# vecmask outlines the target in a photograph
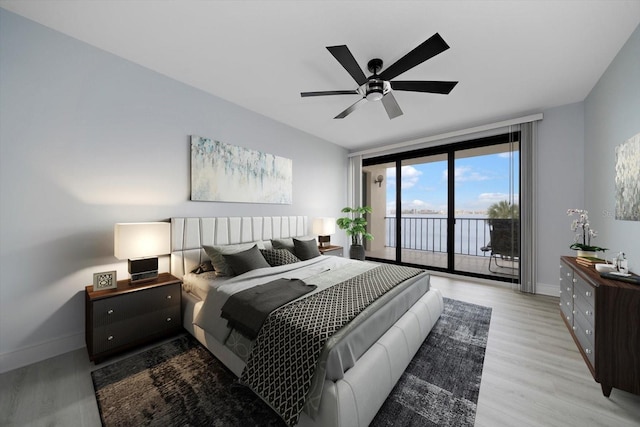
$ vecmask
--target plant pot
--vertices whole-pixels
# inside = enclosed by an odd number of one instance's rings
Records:
[[[577,250],[577,257],[597,257],[597,251],[593,251]]]
[[[365,260],[365,250],[363,245],[351,245],[350,248],[350,258],[352,259],[361,260],[361,261]]]

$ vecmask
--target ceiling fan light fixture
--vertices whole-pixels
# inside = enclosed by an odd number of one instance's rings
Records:
[[[366,98],[369,101],[378,101],[382,99],[383,95],[381,91],[371,91],[367,93]]]
[[[381,100],[384,95],[384,82],[382,81],[372,80],[367,83],[366,88],[366,94],[365,96],[368,101],[377,101]]]

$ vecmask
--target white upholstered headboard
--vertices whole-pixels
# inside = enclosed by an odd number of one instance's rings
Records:
[[[199,265],[208,258],[201,245],[224,245],[307,235],[307,216],[278,216],[276,217],[245,217],[171,218],[171,273],[179,278]]]

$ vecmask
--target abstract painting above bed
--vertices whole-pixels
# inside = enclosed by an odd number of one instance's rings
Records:
[[[191,135],[191,200],[198,201],[212,201],[258,203],[287,204],[292,204],[292,160],[285,158],[241,147],[231,145],[199,136]]]

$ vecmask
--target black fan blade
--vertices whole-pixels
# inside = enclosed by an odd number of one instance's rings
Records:
[[[382,101],[383,105],[388,115],[389,119],[392,119],[399,116],[403,114],[403,113],[398,104],[395,98],[391,92],[389,92],[383,96]]]
[[[449,94],[458,82],[448,81],[391,81],[390,83],[392,90],[408,91],[423,92],[443,94]]]
[[[356,90],[340,90],[336,91],[327,91],[307,92],[303,92],[301,93],[301,97],[323,96],[328,95],[349,95],[358,94],[360,93]]]
[[[344,118],[348,115],[367,102],[366,98],[362,98],[356,102],[339,114],[335,117],[333,118],[336,119],[340,119]]]
[[[327,47],[328,50],[353,78],[359,86],[363,85],[367,80],[365,75],[346,45],[341,45],[337,46],[333,46]]]
[[[378,75],[381,80],[390,80],[399,75],[429,59],[450,48],[447,44],[437,32],[430,38],[390,66]]]

